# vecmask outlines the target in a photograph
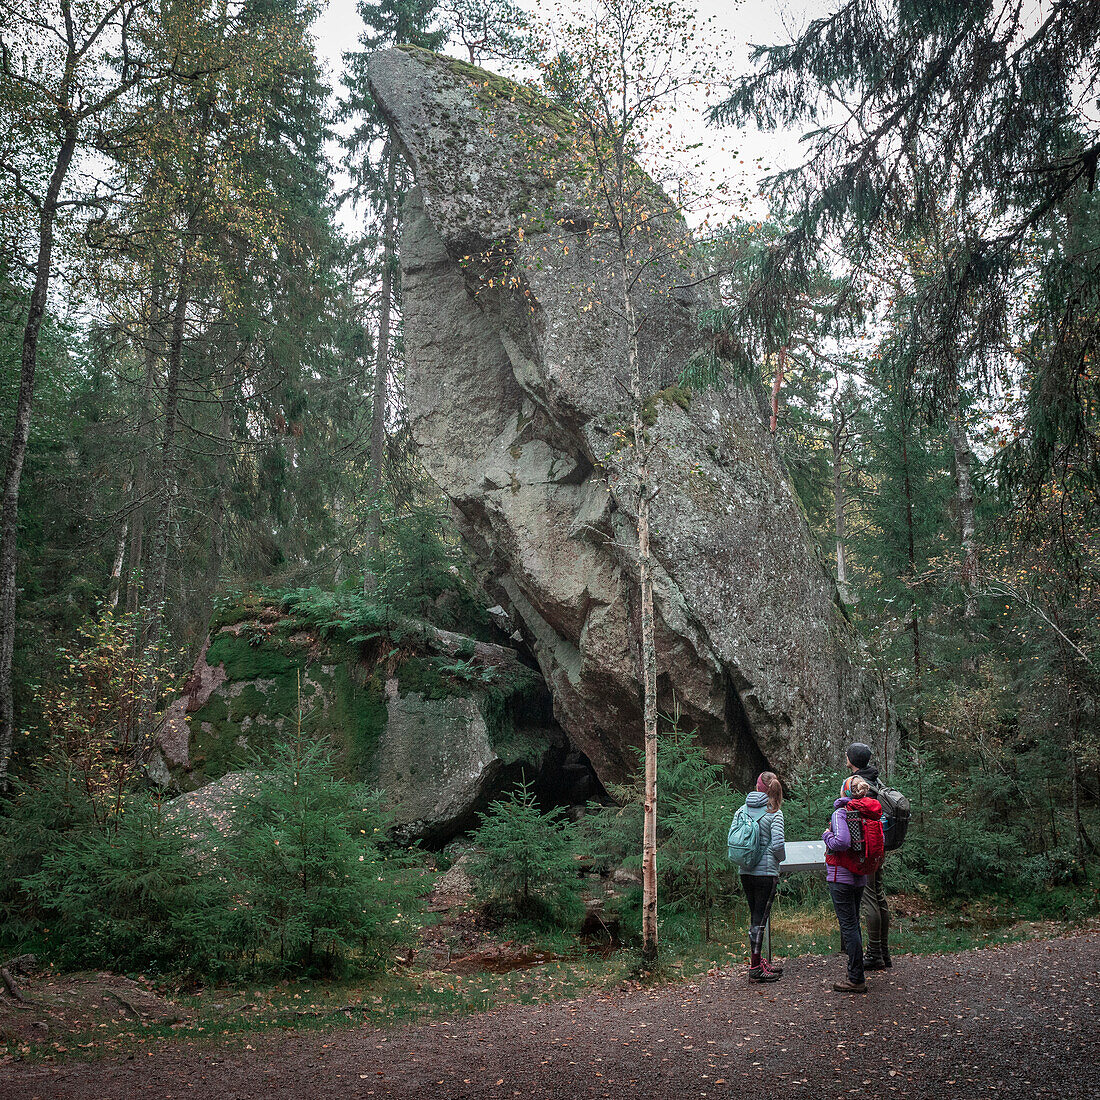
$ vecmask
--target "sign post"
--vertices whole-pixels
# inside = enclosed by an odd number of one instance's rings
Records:
[[[825,875],[825,845],[823,840],[789,842],[785,844],[785,857],[779,869],[781,875],[803,872]],[[766,956],[770,963],[772,956],[769,909],[768,918],[765,927]]]

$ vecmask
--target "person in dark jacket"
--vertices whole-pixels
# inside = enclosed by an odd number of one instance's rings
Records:
[[[881,813],[881,804],[870,796],[869,784],[861,777],[852,777],[848,785],[850,793],[836,800],[829,826],[822,835],[826,850],[826,879],[840,928],[842,947],[848,958],[846,981],[834,983],[833,989],[838,992],[865,993],[867,989],[864,973],[863,946],[859,918],[861,897],[870,876],[859,872],[860,859],[855,856],[852,833],[848,821],[849,810],[858,813],[861,819],[877,821]]]
[[[884,883],[882,867],[868,880],[862,896],[861,913],[867,927],[865,946],[864,969],[873,971],[892,967],[888,938],[890,923],[890,913]],[[879,769],[871,763],[872,749],[864,743],[856,742],[847,747],[846,764],[850,773],[866,780],[870,784],[872,796],[878,788]]]

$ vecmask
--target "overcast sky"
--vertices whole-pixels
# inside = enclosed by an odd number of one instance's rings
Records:
[[[798,163],[798,134],[724,130],[703,126],[697,114],[684,114],[683,127],[690,140],[704,142],[703,157],[710,171],[727,177],[736,191],[755,194],[762,176],[769,170]],[[694,6],[702,17],[713,17],[716,28],[726,35],[733,58],[731,77],[748,70],[749,46],[788,40],[814,16],[828,12],[834,0],[789,0],[785,3],[748,0],[736,5],[725,0],[699,0]],[[330,0],[314,27],[319,55],[333,84],[338,85],[344,51],[355,48],[362,26],[354,0]],[[538,5],[531,0],[521,0],[521,6],[538,14]],[[764,214],[763,204],[753,203],[754,217]]]

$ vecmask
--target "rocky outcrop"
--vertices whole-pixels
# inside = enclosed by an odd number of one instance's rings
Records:
[[[881,686],[864,668],[859,643],[814,548],[803,513],[770,438],[756,393],[736,385],[690,393],[676,384],[681,371],[702,349],[696,314],[709,303],[691,271],[687,228],[660,191],[639,173],[635,183],[648,208],[648,229],[634,235],[627,265],[600,231],[601,213],[586,196],[579,132],[572,118],[544,99],[485,71],[417,49],[379,52],[368,63],[372,91],[403,147],[419,186],[405,205],[401,254],[410,415],[422,458],[457,510],[466,542],[479,560],[484,582],[513,617],[534,652],[553,695],[555,716],[606,783],[630,773],[640,732],[636,533],[624,432],[630,421],[622,279],[637,277],[630,296],[637,315],[657,497],[652,504],[660,705],[697,729],[711,759],[725,764],[732,779],[746,780],[766,761],[784,772],[807,761],[836,760],[846,741],[857,737],[881,748],[892,720]]]
[[[338,771],[381,790],[393,815],[395,837],[402,841],[442,842],[474,823],[475,815],[524,776],[547,802],[581,802],[602,792],[552,716],[549,695],[541,679],[511,648],[440,629],[420,620],[393,621],[391,633],[367,645],[325,639],[274,604],[252,600],[214,626],[180,695],[169,707],[147,770],[156,783],[185,791],[182,801],[221,810],[226,797],[240,794],[240,784],[253,782],[255,761],[278,742],[290,738],[299,719],[308,736],[328,738]]]

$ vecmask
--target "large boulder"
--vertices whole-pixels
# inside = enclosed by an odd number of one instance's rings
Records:
[[[214,820],[256,776],[252,769],[275,744],[293,737],[298,722],[308,737],[326,737],[339,773],[378,788],[392,811],[397,839],[441,843],[474,823],[474,816],[523,777],[546,802],[580,802],[603,793],[553,717],[550,699],[541,677],[512,648],[438,628],[421,620],[396,621],[371,644],[325,635],[274,601],[248,597],[216,619],[181,694],[169,706],[148,766],[151,777],[165,787],[177,789]]]
[[[589,196],[576,121],[538,94],[471,66],[410,47],[376,53],[367,65],[371,88],[415,175],[417,187],[405,204],[401,253],[409,415],[423,461],[455,507],[486,584],[520,625],[552,692],[556,717],[606,783],[630,774],[641,732],[637,541],[629,449],[628,350],[622,279],[638,275],[630,297],[638,318],[646,422],[653,444],[652,552],[655,560],[657,653],[661,709],[698,731],[711,759],[725,764],[732,779],[746,781],[766,763],[785,772],[810,762],[835,761],[848,739],[863,739],[885,752],[893,720],[879,680],[867,670],[860,645],[815,547],[798,500],[770,438],[758,393],[735,385],[690,392],[676,383],[685,366],[704,349],[697,313],[711,303],[692,271],[687,227],[659,188],[639,174],[635,179],[649,215],[648,231],[635,235],[627,268],[599,228],[601,215]]]

